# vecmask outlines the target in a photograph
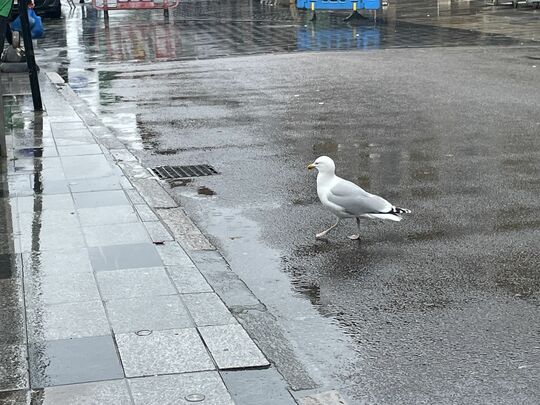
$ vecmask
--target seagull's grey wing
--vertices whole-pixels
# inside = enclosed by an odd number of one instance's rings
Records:
[[[356,216],[369,213],[384,213],[388,212],[392,209],[392,205],[387,201],[381,197],[369,193],[364,190],[355,184],[346,180],[340,179],[330,190],[328,197],[329,201],[342,207],[348,214]]]

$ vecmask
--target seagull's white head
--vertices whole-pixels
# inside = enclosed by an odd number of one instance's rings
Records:
[[[334,161],[330,158],[326,156],[321,156],[316,159],[312,164],[308,165],[308,169],[313,169],[315,168],[321,173],[335,174],[335,166]]]

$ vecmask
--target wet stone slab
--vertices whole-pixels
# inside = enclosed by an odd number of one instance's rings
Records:
[[[0,308],[0,344],[8,344],[12,345],[19,344],[25,344],[26,339],[25,334],[26,334],[25,325],[24,311],[22,307],[8,307],[4,309]]]
[[[186,294],[182,296],[185,303],[197,326],[223,325],[228,324],[235,324],[236,320],[218,296],[213,293],[203,293],[201,294]]]
[[[45,388],[44,393],[44,400],[42,405],[69,405],[73,404],[98,405],[131,405],[131,400],[125,380],[113,380],[109,381],[103,381],[91,383],[77,384]]]
[[[106,190],[104,191],[85,192],[75,193],[73,196],[77,208],[91,208],[106,207],[122,205],[131,205],[126,195],[123,190]]]
[[[138,298],[115,300],[111,300],[106,303],[107,313],[112,326],[115,333],[130,332],[136,332],[142,330],[149,330],[153,331],[194,327],[190,317],[179,296],[175,295],[170,295],[166,296],[142,297]]]
[[[144,198],[148,204],[152,207],[157,208],[168,208],[177,207],[178,205],[156,180],[150,179],[138,179],[132,182],[134,185]]]
[[[122,190],[122,177],[116,176],[107,176],[105,177],[88,179],[78,180],[73,180],[69,182],[69,188],[73,193],[88,192],[100,191],[105,190]]]
[[[163,266],[156,268],[145,268],[98,272],[96,275],[103,299],[107,300],[138,297],[148,296],[169,295],[175,294],[176,292]]]
[[[21,278],[9,278],[4,279],[0,278],[0,311],[8,309],[13,311],[13,308],[23,308],[23,290],[22,285],[23,283]]]
[[[95,271],[104,271],[137,268],[144,268],[162,266],[162,260],[154,245],[150,243],[144,243],[142,244],[127,244],[112,246],[101,246],[93,248],[89,248],[89,253],[92,266]]]
[[[196,394],[204,396],[204,400],[202,403],[209,405],[235,405],[217,372],[199,372],[174,375],[130,379],[129,383],[134,400],[136,405],[176,405],[183,404],[187,405],[195,402],[189,402],[185,399]]]
[[[91,273],[92,269],[90,262],[88,251],[86,248],[79,248],[74,250],[52,251],[42,251],[23,254],[24,271],[26,277],[31,277],[35,273],[45,276],[60,276],[69,273]]]
[[[30,402],[30,390],[18,390],[16,391],[8,391],[0,392],[0,404],[5,405],[28,405]]]
[[[171,235],[161,222],[157,221],[151,222],[144,222],[144,226],[145,226],[153,242],[157,242],[172,241],[174,240]]]
[[[114,174],[111,165],[103,155],[87,155],[89,156],[61,157],[66,177],[68,180],[97,178],[109,176]],[[88,143],[94,143],[93,139]]]
[[[48,195],[41,196],[37,195],[35,196],[17,197],[17,207],[19,213],[35,213],[38,207],[41,210],[47,210],[51,211],[55,210],[68,211],[74,211],[74,205],[72,196],[68,193],[64,194]]]
[[[150,242],[150,237],[144,226],[139,223],[129,223],[125,224],[103,225],[102,226],[84,227],[82,228],[88,245],[90,247],[96,247],[98,246],[131,244]]]
[[[176,287],[180,293],[190,293],[213,292],[213,290],[199,271],[190,261],[186,265],[172,266],[167,266],[168,271]]]
[[[303,397],[299,397],[297,401],[299,405],[347,405],[349,402],[338,392],[334,390],[326,391],[325,392],[312,394]]]
[[[296,402],[288,391],[288,385],[281,374],[273,367],[266,369],[256,369],[228,371],[220,373],[236,404],[261,404],[284,405],[296,405]]]
[[[174,208],[172,209],[161,209],[157,210],[158,214],[168,225],[172,233],[177,240],[181,241],[184,246],[191,250],[214,250],[215,248],[206,238],[194,224],[190,218],[186,214],[182,208]]]
[[[202,336],[215,361],[220,369],[231,369],[253,367],[264,367],[269,365],[268,361],[248,335],[241,325],[237,324],[226,325],[199,327],[198,329]]]
[[[57,340],[29,345],[30,361],[30,376],[32,388],[40,388],[61,385],[108,380],[123,378],[123,373],[113,340],[111,336],[94,337],[77,339]]]
[[[90,144],[86,145],[61,146],[57,148],[59,156],[75,156],[92,155],[101,154],[102,152],[100,147],[96,144]]]
[[[93,274],[89,272],[60,273],[48,276],[43,276],[36,271],[32,274],[26,275],[24,282],[25,288],[26,303],[28,307],[33,307],[46,304],[53,304],[99,300],[99,295]]]
[[[154,212],[145,204],[136,204],[135,207],[138,214],[142,221],[157,221],[158,219]]]
[[[19,278],[22,276],[22,260],[20,254],[10,253],[0,253],[0,280],[4,280],[8,279]],[[11,238],[11,235],[5,235],[5,238]],[[0,242],[0,250],[3,244],[4,243]],[[0,236],[2,236],[1,232]]]
[[[146,336],[139,336],[135,333],[117,334],[116,339],[124,368],[127,377],[146,376],[160,374],[167,374],[211,370],[215,368],[205,347],[196,330],[191,328],[160,331],[155,331]]]
[[[23,233],[21,239],[21,252],[31,252],[52,250],[76,249],[85,247],[85,244],[82,232],[79,228],[66,228],[61,231],[63,232],[41,232],[39,228],[35,228],[35,231],[31,233]]]
[[[19,219],[21,231],[27,233],[32,233],[37,230],[36,226],[40,226],[39,232],[43,234],[56,231],[60,228],[75,228],[80,226],[77,216],[74,209],[70,209],[66,210],[41,210],[38,215],[37,212],[29,213],[23,213],[19,214]]]
[[[69,303],[43,306],[28,309],[27,313],[28,321],[28,340],[31,342],[37,342],[73,338],[77,338],[109,335],[110,331],[104,309],[101,301],[89,301],[91,302]]]
[[[94,208],[90,208],[78,209],[78,213],[80,222],[83,227],[98,226],[116,224],[133,223],[138,222],[139,219],[131,205],[119,205],[118,206],[114,206]]]
[[[15,390],[28,388],[27,358],[27,350],[26,345],[22,345],[0,344],[0,391]]]
[[[184,250],[178,243],[174,242],[166,242],[163,244],[156,247],[163,261],[166,266],[179,265],[183,265],[190,262],[189,257]]]

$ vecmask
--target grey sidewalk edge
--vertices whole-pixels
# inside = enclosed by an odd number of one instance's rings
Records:
[[[270,362],[268,373],[261,373],[262,369],[248,369],[237,372],[242,373],[251,373],[273,385],[273,392],[266,392],[263,398],[272,400],[272,395],[281,395],[286,392],[285,399],[274,404],[295,404],[296,400],[288,391],[294,389],[316,388],[317,386],[303,369],[299,361],[295,360],[292,352],[288,353],[292,366],[289,371],[294,372],[302,383],[289,386],[284,378],[276,378],[276,374],[285,377],[288,381],[291,376],[274,367],[273,353],[267,351],[276,343],[271,341],[261,345],[269,326],[276,326],[273,317],[243,281],[233,272],[225,259],[193,222],[178,203],[167,192],[160,181],[155,178],[127,148],[124,144],[119,141],[111,130],[107,128],[88,106],[56,72],[44,72],[41,76],[49,81],[73,108],[86,125],[97,141],[133,185],[142,199],[139,203],[150,206],[160,222],[164,224],[168,231],[181,246],[210,285]],[[227,387],[236,401],[240,400],[239,404],[243,404],[242,395],[233,384],[228,384],[225,378]],[[262,333],[255,332],[262,322],[267,326]],[[220,374],[227,373],[229,381],[236,371],[220,371]],[[258,314],[255,322],[252,313]],[[261,317],[267,320],[262,321]]]

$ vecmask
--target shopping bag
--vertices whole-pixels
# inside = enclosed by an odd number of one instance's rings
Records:
[[[43,23],[42,25],[41,17],[38,16],[33,9],[28,9],[28,15],[31,32],[32,38],[34,39],[42,37],[44,32]],[[22,26],[19,15],[11,24],[12,31],[22,32]]]

